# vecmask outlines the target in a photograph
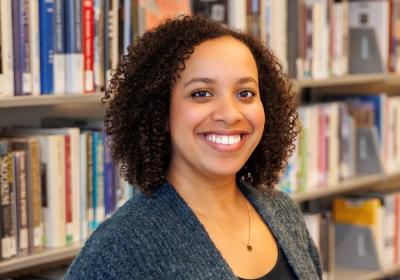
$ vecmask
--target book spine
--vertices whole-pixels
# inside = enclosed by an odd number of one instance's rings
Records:
[[[8,155],[7,161],[8,167],[8,180],[10,191],[11,214],[11,228],[13,235],[12,248],[13,246],[13,255],[17,255],[19,254],[18,245],[18,238],[17,231],[18,233],[17,222],[17,204],[18,202],[16,188],[16,182],[14,174],[15,174],[14,161],[14,156],[12,152],[11,151]]]
[[[113,169],[113,165],[111,155],[111,149],[109,145],[108,144],[108,139],[109,139],[105,133],[103,133],[104,151],[104,196],[105,214],[106,218],[110,216],[111,216],[113,210],[113,205],[112,201],[113,197],[112,193],[114,188],[113,186],[114,180]]]
[[[17,217],[17,224],[18,230],[17,234],[18,242],[18,251],[21,256],[28,253],[29,242],[28,231],[28,213],[27,190],[26,165],[26,154],[23,150],[14,152],[15,172],[14,176],[16,179],[16,188],[18,200],[17,209],[18,216]]]
[[[14,95],[17,96],[23,95],[23,64],[24,56],[23,39],[22,24],[23,26],[22,15],[21,11],[22,9],[20,1],[12,1],[12,25],[14,58]]]
[[[88,133],[87,134],[87,215],[89,232],[93,232],[95,229],[94,205],[93,190],[94,181],[93,180],[93,175],[94,171],[93,166],[93,136],[91,132],[90,132]]]
[[[87,151],[88,147],[87,142],[87,133],[80,133],[80,153],[79,157],[80,165],[80,198],[79,196],[80,204],[80,240],[85,240],[88,236],[88,230],[87,207]]]
[[[94,169],[96,169],[96,176],[93,178],[96,183],[96,215],[95,213],[96,221],[96,227],[105,220],[104,198],[104,150],[103,143],[102,132],[97,131],[94,133],[96,136],[96,148],[95,146],[96,151],[95,156],[96,154],[96,161],[94,161]]]
[[[66,231],[67,229],[66,238],[66,242],[67,246],[72,244],[73,238],[73,228],[72,213],[71,188],[72,190],[71,183],[71,162],[70,135],[65,135],[65,190],[66,216]]]
[[[36,139],[31,142],[31,159],[32,185],[33,213],[33,246],[35,253],[41,250],[43,246],[42,242],[43,238],[43,220],[42,216],[41,185],[42,185],[41,180],[40,152],[39,143]]]
[[[109,76],[109,72],[111,67],[110,54],[110,39],[109,35],[110,31],[110,23],[111,11],[110,9],[111,5],[110,0],[104,0],[103,12],[104,16],[104,24],[103,41],[104,45],[103,46],[103,71],[104,87],[107,88],[108,86]]]
[[[94,48],[93,59],[94,59],[93,63],[94,81],[94,88],[98,90],[102,89],[101,88],[101,80],[100,76],[101,72],[100,55],[101,57],[100,48],[100,36],[102,29],[99,28],[103,27],[100,21],[101,21],[103,16],[101,13],[101,2],[103,1],[98,0],[94,0],[93,5],[94,16],[93,20],[94,28],[94,39],[93,37]]]
[[[80,147],[80,143],[79,136],[80,132],[79,128],[69,128],[68,132],[70,136],[70,155],[71,169],[71,202],[72,206],[73,242],[78,242],[80,239],[80,228],[81,220],[80,213],[82,205],[79,202],[81,196],[79,172],[81,168],[81,163],[79,159]]]
[[[14,95],[14,84],[13,53],[13,32],[10,32],[10,26],[12,26],[12,5],[11,0],[4,0],[0,2],[0,17],[1,46],[1,66],[3,71],[1,76],[0,85],[0,97],[10,97]]]
[[[53,79],[54,65],[54,28],[53,24],[54,18],[54,1],[43,0],[39,0],[39,8],[40,50],[40,82],[41,94],[43,95],[54,94],[54,83]]]
[[[83,24],[82,22],[83,28],[83,46],[84,68],[84,93],[94,93],[94,0],[83,0],[82,12],[83,16]]]
[[[65,50],[64,29],[65,31],[64,24],[65,26],[64,15],[65,11],[64,6],[64,0],[54,0],[54,61],[54,70],[53,74],[54,84],[54,94],[64,94],[66,85],[65,82],[65,68],[66,70],[65,61]]]
[[[100,1],[98,5],[98,11],[99,15],[95,14],[96,22],[96,33],[98,33],[98,37],[97,50],[95,53],[98,57],[98,70],[95,74],[95,83],[98,90],[103,91],[105,90],[105,70],[104,66],[105,60],[105,52],[104,48],[105,44],[105,31],[106,29],[105,22],[107,18],[106,14],[104,12],[104,6],[106,1]]]
[[[22,64],[22,87],[23,95],[32,95],[32,80],[31,61],[31,57],[30,48],[31,50],[30,33],[29,19],[30,9],[29,0],[20,0],[21,5],[20,10],[21,14],[22,26],[21,34],[23,39],[22,40],[23,57]]]
[[[0,181],[1,203],[1,231],[2,235],[1,238],[2,258],[5,259],[14,256],[15,252],[14,235],[13,237],[12,227],[11,206],[10,187],[8,179],[9,174],[8,165],[8,156],[7,154],[0,157]]]
[[[30,46],[31,68],[31,83],[32,95],[36,96],[40,95],[40,56],[39,33],[39,5],[38,1],[34,0],[29,0],[30,9],[29,10],[29,24]]]

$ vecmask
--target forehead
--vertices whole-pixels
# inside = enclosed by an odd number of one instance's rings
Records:
[[[226,36],[226,37],[219,38],[206,41],[195,47],[193,52],[189,59],[185,61],[185,68],[182,74],[182,78],[194,75],[206,75],[223,74],[234,77],[235,76],[252,76],[256,79],[258,78],[258,74],[256,62],[249,48],[242,42],[234,38]]]

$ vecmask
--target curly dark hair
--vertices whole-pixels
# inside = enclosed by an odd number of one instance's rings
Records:
[[[143,193],[151,195],[164,183],[171,157],[171,141],[167,126],[169,115],[171,90],[174,83],[185,66],[185,62],[194,51],[195,47],[205,41],[226,36],[230,36],[244,43],[250,50],[254,57],[258,69],[260,93],[266,116],[266,122],[262,138],[252,155],[236,175],[248,182],[255,188],[265,191],[272,190],[279,178],[280,172],[286,167],[288,158],[293,152],[295,139],[298,133],[297,124],[296,99],[290,82],[277,59],[260,41],[248,33],[236,31],[202,17],[184,16],[167,20],[157,27],[146,32],[133,44],[128,47],[128,54],[123,56],[120,64],[113,75],[103,101],[107,106],[104,123],[106,133],[111,136],[111,148],[114,161],[121,165],[121,173],[130,184],[138,186]]]

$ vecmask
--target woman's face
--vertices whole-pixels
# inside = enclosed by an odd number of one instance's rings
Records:
[[[223,37],[217,39],[209,40],[194,48],[194,52],[185,63],[185,67],[172,89],[169,126],[172,144],[172,156],[170,168],[178,172],[191,172],[208,177],[231,176],[240,170],[252,153],[262,137],[265,120],[265,115],[259,91],[257,66],[252,54],[246,45],[232,37]]]

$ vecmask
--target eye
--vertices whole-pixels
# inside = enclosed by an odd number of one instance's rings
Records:
[[[194,98],[200,98],[211,97],[212,95],[211,93],[205,90],[200,90],[195,92],[194,92],[190,95]]]
[[[253,91],[247,90],[243,90],[238,93],[238,97],[242,99],[249,99],[255,96],[256,95]]]

